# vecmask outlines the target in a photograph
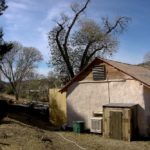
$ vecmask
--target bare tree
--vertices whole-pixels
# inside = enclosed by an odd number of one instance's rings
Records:
[[[73,14],[72,18],[64,14],[61,14],[61,19],[58,21],[56,21],[56,25],[49,33],[48,40],[49,38],[49,44],[51,52],[51,57],[50,61],[54,66],[55,70],[56,70],[61,74],[65,74],[65,78],[73,78],[76,73],[84,68],[94,57],[95,56],[99,56],[112,55],[116,50],[118,42],[117,37],[117,35],[123,31],[126,27],[129,20],[129,18],[127,17],[118,17],[112,22],[107,18],[103,18],[102,21],[102,25],[99,24],[95,21],[91,19],[81,19],[82,15],[90,2],[90,0],[86,0],[85,4],[81,6],[77,4],[72,4],[71,7]]]
[[[9,82],[14,92],[17,101],[19,99],[19,95],[21,87],[21,82],[26,79],[27,76],[31,74],[37,66],[37,64],[41,59],[42,61],[42,56],[40,52],[36,49],[32,47],[23,47],[21,44],[17,43],[13,43],[13,48],[6,54],[4,56],[1,63],[0,68],[1,71],[6,78]]]

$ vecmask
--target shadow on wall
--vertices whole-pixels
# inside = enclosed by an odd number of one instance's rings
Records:
[[[72,120],[75,121],[84,121],[83,117],[76,112],[72,106],[70,106],[66,100],[66,97],[70,94],[71,94],[74,89],[75,89],[78,84],[76,83],[75,83],[71,86],[71,90],[70,88],[68,93],[67,91],[67,95],[65,95],[65,103],[66,107],[67,107],[64,111],[64,107],[61,106],[63,105],[65,105],[61,102],[64,101],[64,95],[59,93],[58,91],[60,90],[56,89],[50,89],[50,104],[49,102],[50,108],[49,107],[50,116],[50,122],[54,125],[59,127],[65,124],[67,124],[70,128],[72,125]]]
[[[67,122],[70,127],[72,127],[73,123],[73,121],[84,121],[85,123],[85,120],[83,116],[82,116],[80,112],[80,114],[77,112],[75,110],[70,104],[68,100],[67,101]],[[67,97],[71,94],[78,85],[78,82],[74,82],[70,87],[67,92]],[[77,97],[78,99],[78,96]]]
[[[137,134],[139,138],[145,136],[144,134],[146,133],[143,133],[144,129],[144,126],[140,124],[142,124],[146,121],[144,121],[145,110],[139,105],[137,105],[137,126],[138,124]],[[140,125],[140,129],[139,127]],[[142,130],[142,128],[143,128],[143,129]]]
[[[148,136],[150,137],[150,88],[148,88],[144,86],[143,89],[143,93],[145,108],[145,112],[146,114],[145,113],[146,121],[146,131]]]
[[[78,82],[74,82],[70,87],[70,89],[69,87],[67,93],[66,97],[67,97],[73,92],[75,88],[79,85]]]
[[[67,122],[69,127],[72,127],[73,125],[73,121],[84,121],[86,123],[84,117],[82,115],[75,111],[73,107],[68,103],[67,106]],[[86,124],[84,125],[86,126]]]
[[[51,97],[50,110],[50,121],[53,125],[58,126],[60,126],[64,124],[64,122],[65,124],[67,120],[65,112],[60,109],[55,98],[56,97]]]
[[[66,123],[70,126],[72,126],[72,120],[75,121],[85,121],[83,117],[76,112],[73,108],[73,107],[67,104],[67,118],[66,116],[64,112],[65,111],[63,111],[59,108],[57,103],[54,97],[53,97],[51,101],[50,108],[50,121],[52,124],[56,126],[60,126]]]

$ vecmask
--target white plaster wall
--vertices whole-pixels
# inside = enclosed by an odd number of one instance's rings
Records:
[[[67,94],[67,107],[68,121],[69,125],[71,125],[73,120],[84,120],[87,128],[90,128],[90,119],[92,116],[94,111],[98,110],[102,110],[102,106],[105,104],[112,103],[132,103],[139,104],[138,109],[138,125],[140,134],[145,135],[148,133],[147,131],[149,127],[147,123],[147,116],[150,116],[150,108],[148,109],[149,108],[144,106],[149,104],[150,107],[150,100],[145,102],[145,99],[149,99],[150,95],[150,91],[148,89],[145,93],[144,90],[144,86],[139,82],[134,80],[118,81],[120,80],[116,81],[112,81],[106,82],[99,83],[101,82],[85,82],[87,81],[72,84],[68,89]]]
[[[132,103],[139,104],[137,109],[138,109],[137,115],[138,117],[138,121],[139,133],[142,135],[146,135],[147,133],[146,112],[147,113],[145,110],[145,106],[143,94],[143,86],[140,82],[133,80],[127,80],[124,82],[111,82],[109,83],[110,91],[110,102],[113,103]]]
[[[108,99],[108,92],[107,87],[108,89],[108,84],[106,83],[101,84],[97,83],[84,83],[84,82],[77,85],[75,83],[71,86],[69,88],[67,94],[68,92],[67,99],[67,113],[68,121],[69,125],[72,125],[72,121],[75,120],[84,120],[86,123],[86,127],[89,128],[90,128],[90,118],[93,116],[93,112],[97,110],[103,111],[102,110],[102,105],[107,104],[109,100]]]

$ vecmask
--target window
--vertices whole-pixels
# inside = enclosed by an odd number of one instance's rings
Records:
[[[106,70],[104,65],[97,65],[95,66],[94,67],[92,71],[93,73],[93,80],[105,80],[106,78]]]

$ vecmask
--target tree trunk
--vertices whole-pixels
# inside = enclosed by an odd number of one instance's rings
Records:
[[[74,74],[72,66],[70,63],[69,59],[67,57],[66,59],[66,64],[71,78],[75,77],[74,76]]]

